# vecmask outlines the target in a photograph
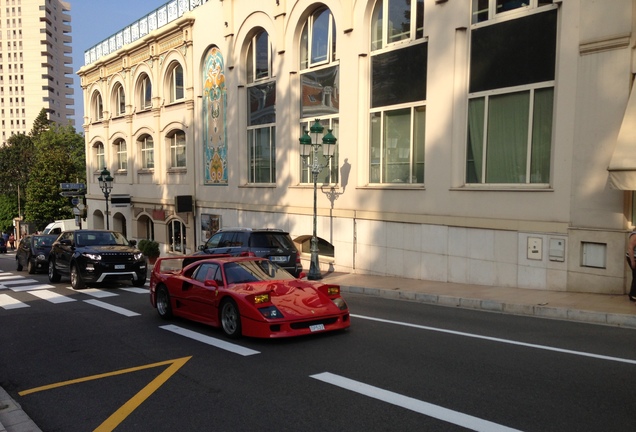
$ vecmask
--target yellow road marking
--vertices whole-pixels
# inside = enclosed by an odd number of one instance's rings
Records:
[[[112,431],[129,415],[173,375],[192,357],[190,356],[181,358],[132,368],[124,369],[108,373],[100,374],[61,382],[22,391],[18,393],[21,396],[29,395],[34,393],[80,383],[104,378],[161,366],[171,365],[122,406],[97,428],[94,432],[99,432]]]

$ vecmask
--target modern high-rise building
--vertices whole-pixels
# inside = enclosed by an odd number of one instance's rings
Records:
[[[50,120],[60,124],[74,124],[72,62],[70,3],[58,0],[0,0],[0,118],[1,142],[4,143],[11,135],[30,132],[35,119],[44,107],[48,112]]]

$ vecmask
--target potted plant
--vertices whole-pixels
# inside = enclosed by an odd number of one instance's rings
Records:
[[[139,249],[147,258],[150,264],[155,264],[156,260],[160,255],[159,243],[153,240],[141,239],[137,245]]]

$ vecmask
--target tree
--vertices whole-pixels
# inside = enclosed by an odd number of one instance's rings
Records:
[[[23,198],[29,176],[30,169],[33,162],[34,150],[34,146],[30,137],[24,134],[11,135],[3,147],[0,147],[0,188],[6,194],[10,194],[17,195],[19,188]]]
[[[25,207],[25,219],[34,222],[39,227],[49,221],[73,217],[72,208],[69,198],[59,196],[59,184],[65,182],[85,182],[86,174],[84,138],[76,132],[72,126],[60,126],[53,124],[49,124],[48,129],[42,131],[33,138],[35,154],[27,187],[27,201]]]
[[[36,138],[38,136],[43,132],[49,129],[49,128],[52,123],[48,118],[46,109],[42,108],[40,112],[34,121],[30,135],[32,138]]]

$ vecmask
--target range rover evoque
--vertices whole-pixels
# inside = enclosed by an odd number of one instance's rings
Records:
[[[147,262],[140,250],[136,248],[136,240],[129,241],[120,233],[107,230],[78,230],[62,232],[53,244],[49,255],[48,270],[49,280],[54,283],[59,282],[62,276],[70,277],[72,289],[84,289],[86,285],[111,281],[131,281],[134,286],[140,287],[145,284],[147,272]]]

